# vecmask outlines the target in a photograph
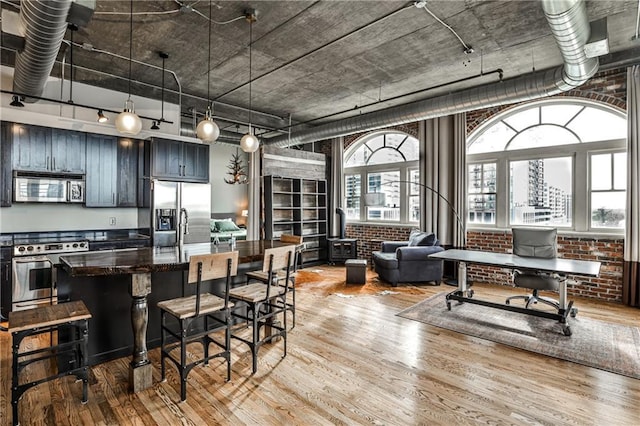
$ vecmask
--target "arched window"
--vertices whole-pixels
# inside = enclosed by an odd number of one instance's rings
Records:
[[[419,157],[419,145],[417,139],[403,132],[394,131],[369,134],[354,143],[344,153],[344,182],[347,219],[353,221],[412,223],[419,222],[419,186],[406,184],[412,181],[419,181],[418,161]]]
[[[506,227],[517,225],[547,225],[582,231],[596,229],[620,232],[624,229],[626,190],[626,153],[625,149],[627,126],[625,114],[615,108],[581,99],[555,98],[519,106],[502,112],[469,135],[467,152],[468,174],[468,225]]]

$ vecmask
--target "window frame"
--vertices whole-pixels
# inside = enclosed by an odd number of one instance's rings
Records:
[[[545,146],[540,148],[529,148],[518,150],[506,150],[466,155],[466,174],[471,165],[496,162],[496,220],[494,224],[470,222],[467,215],[465,219],[468,230],[479,229],[508,229],[512,226],[510,222],[510,201],[509,194],[510,188],[509,165],[510,161],[519,161],[571,156],[573,160],[573,178],[572,187],[573,197],[571,205],[572,211],[572,226],[559,228],[564,232],[591,233],[619,235],[624,233],[624,229],[595,227],[591,227],[591,175],[590,166],[592,154],[598,154],[626,152],[626,139],[614,139],[594,142],[586,142],[564,145]],[[491,126],[527,108],[533,108],[552,102],[560,104],[576,104],[593,106],[626,117],[626,112],[608,106],[579,99],[556,99],[530,103],[507,110],[493,117],[468,135],[469,146],[480,135]],[[470,194],[467,187],[465,191],[467,201]],[[534,226],[534,225],[516,225],[518,226]]]
[[[410,172],[414,170],[420,171],[419,162],[419,158],[416,160],[382,164],[366,165],[347,167],[343,167],[342,189],[345,205],[347,198],[346,192],[347,186],[346,184],[347,176],[352,175],[360,175],[361,190],[359,210],[360,214],[360,219],[347,218],[347,223],[372,224],[390,226],[418,226],[420,221],[410,221],[409,202],[410,187],[408,183],[411,177]],[[400,219],[397,221],[371,220],[367,220],[367,207],[362,199],[366,193],[368,186],[368,175],[372,173],[383,173],[385,172],[399,172],[400,180]],[[348,158],[362,145],[374,138],[382,136],[386,134],[401,134],[416,140],[418,144],[418,153],[419,151],[419,139],[405,132],[398,130],[386,130],[365,135],[353,142],[345,151],[343,155],[343,161],[345,165]]]

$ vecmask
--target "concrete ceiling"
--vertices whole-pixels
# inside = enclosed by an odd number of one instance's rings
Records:
[[[463,45],[453,33],[426,11],[406,1],[218,1],[212,2],[213,20],[211,42],[211,69],[207,65],[209,1],[133,1],[134,15],[133,22],[133,59],[159,67],[163,64],[158,52],[167,52],[166,69],[174,71],[182,86],[182,109],[185,122],[191,122],[192,107],[202,114],[207,104],[207,79],[209,70],[210,95],[223,130],[236,131],[236,124],[249,122],[249,23],[242,16],[246,8],[255,8],[259,17],[253,25],[252,70],[252,121],[260,133],[287,126],[290,114],[294,123],[307,122],[310,126],[495,81],[499,79],[497,68],[508,78],[562,64],[561,58],[539,2],[522,0],[510,1],[429,1],[426,8],[454,30],[473,53],[465,53]],[[73,41],[125,58],[74,47],[75,81],[126,92],[128,88],[129,56],[129,1],[97,0],[94,14],[89,23],[74,33]],[[639,47],[634,39],[638,1],[587,1],[588,19],[608,18],[610,54],[600,58],[604,67],[633,61]],[[161,99],[162,70],[133,63],[133,94]],[[178,104],[177,85],[169,74],[165,74],[165,100]],[[2,63],[11,65],[15,54],[3,48]],[[60,67],[56,64],[52,73],[58,76]],[[12,8],[4,0],[1,7]],[[62,61],[64,47],[57,58]],[[65,40],[72,38],[68,30]],[[239,126],[242,134],[247,127]],[[265,136],[278,134],[268,131]]]

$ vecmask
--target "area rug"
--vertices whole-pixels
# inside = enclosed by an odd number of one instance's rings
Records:
[[[442,292],[396,314],[401,317],[422,322],[427,324],[522,349],[604,370],[630,377],[640,380],[640,328],[613,324],[578,316],[569,320],[572,336],[564,336],[558,321],[493,308],[469,303],[459,303],[453,300],[451,312],[447,310],[445,299],[446,293]]]
[[[323,266],[305,268],[298,271],[296,277],[296,288],[303,288],[322,293],[324,295],[334,295],[344,297],[352,297],[364,295],[385,295],[397,293],[410,294],[425,294],[425,290],[421,287],[405,284],[394,287],[387,283],[379,279],[376,273],[368,268],[366,272],[366,284],[346,284],[346,270],[344,266],[335,266],[321,265]]]

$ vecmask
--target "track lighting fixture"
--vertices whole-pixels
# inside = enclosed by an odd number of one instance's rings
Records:
[[[10,106],[19,107],[24,107],[24,104],[20,101],[22,100],[20,96],[16,95],[13,95],[12,97],[12,101],[10,104]]]
[[[152,130],[158,130],[160,129],[159,125],[159,121],[153,120],[152,122],[152,126],[149,128]]]
[[[98,118],[97,121],[100,123],[105,123],[109,121],[109,117],[105,116],[102,109],[99,109],[97,114]]]

